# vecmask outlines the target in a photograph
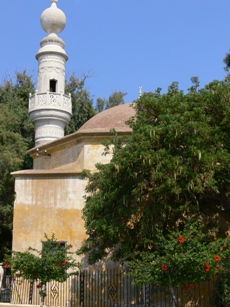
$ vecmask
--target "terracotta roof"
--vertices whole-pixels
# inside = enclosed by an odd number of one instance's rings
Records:
[[[115,129],[118,133],[119,131],[126,132],[131,132],[132,130],[126,123],[127,120],[131,117],[135,115],[135,111],[131,103],[129,104],[124,104],[114,107],[108,109],[100,113],[99,113],[86,122],[77,132],[82,132],[80,133],[89,132],[108,132],[112,129]]]

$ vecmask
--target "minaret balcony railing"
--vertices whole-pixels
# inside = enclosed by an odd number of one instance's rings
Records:
[[[37,92],[33,95],[30,94],[29,101],[29,112],[30,112],[43,109],[54,109],[64,111],[69,113],[72,114],[72,109],[71,94],[67,95],[53,92],[39,93],[38,94]]]

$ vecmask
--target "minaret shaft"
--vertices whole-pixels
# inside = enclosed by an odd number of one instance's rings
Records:
[[[47,53],[48,54],[44,54],[38,57],[38,88],[37,88],[40,93],[49,91],[52,92],[60,93],[64,93],[65,89],[65,61],[64,57],[54,53],[53,54]]]
[[[52,3],[50,8],[46,9],[41,16],[41,24],[43,28],[49,35],[42,39],[40,45],[41,47],[36,56],[38,63],[38,87],[36,93],[29,98],[29,111],[30,117],[35,126],[35,146],[40,145],[55,140],[64,136],[64,129],[71,117],[72,104],[70,95],[65,95],[65,65],[68,58],[64,49],[64,41],[56,35],[64,29],[66,21],[64,13],[56,7],[57,0],[51,0]]]

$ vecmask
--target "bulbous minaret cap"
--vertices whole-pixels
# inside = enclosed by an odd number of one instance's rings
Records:
[[[49,34],[56,34],[56,35],[61,32],[65,28],[66,24],[66,17],[62,10],[58,9],[56,3],[59,1],[57,0],[51,0],[51,6],[47,9],[43,11],[40,18],[40,22],[43,29],[43,30]]]

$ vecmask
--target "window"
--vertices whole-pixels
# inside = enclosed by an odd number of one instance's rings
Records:
[[[50,92],[56,92],[57,88],[56,90],[57,83],[57,80],[53,79],[51,80],[50,81]]]

